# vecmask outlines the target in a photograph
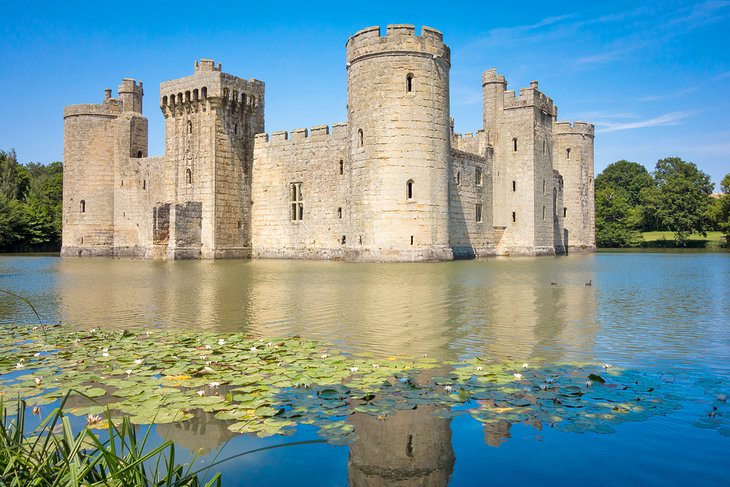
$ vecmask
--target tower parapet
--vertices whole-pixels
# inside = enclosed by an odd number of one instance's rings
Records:
[[[589,136],[594,138],[594,125],[590,123],[581,121],[570,122],[568,121],[556,121],[553,126],[553,131],[554,135],[564,135],[568,134]]]
[[[390,53],[395,54],[407,53],[411,55],[417,53],[450,63],[450,49],[443,42],[443,35],[440,31],[426,26],[422,27],[420,37],[415,32],[415,26],[407,24],[392,24],[387,26],[385,36],[381,36],[380,26],[373,26],[359,31],[349,38],[346,44],[346,56],[348,67],[353,63],[368,57]]]
[[[142,114],[143,87],[143,83],[130,78],[125,78],[119,86],[118,91],[122,104],[122,109],[125,111]]]

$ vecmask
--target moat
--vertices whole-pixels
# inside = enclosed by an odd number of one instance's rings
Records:
[[[240,457],[220,465],[225,485],[371,485],[396,482],[400,485],[547,484],[636,485],[723,485],[730,474],[727,396],[730,390],[730,255],[719,253],[600,253],[593,255],[552,258],[492,259],[484,261],[429,264],[355,264],[296,261],[150,261],[0,256],[0,287],[29,298],[45,321],[81,331],[100,326],[109,331],[135,327],[228,333],[241,332],[252,337],[298,337],[325,341],[346,353],[369,353],[376,360],[397,357],[427,357],[444,364],[476,357],[545,364],[605,363],[651,381],[678,405],[677,409],[613,425],[612,432],[573,432],[543,424],[541,430],[524,422],[483,424],[466,415],[446,416],[427,404],[383,418],[352,414],[357,440],[341,447],[321,442],[316,425],[300,425],[293,436],[235,436],[210,417],[200,416],[182,426],[160,425],[157,433],[173,438],[189,456],[189,448],[203,448],[208,463],[222,447],[221,458],[266,446],[293,444]],[[0,298],[0,323],[38,321],[25,303]],[[719,429],[705,421],[716,405]]]

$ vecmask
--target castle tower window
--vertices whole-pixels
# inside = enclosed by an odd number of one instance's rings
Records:
[[[543,180],[542,185],[542,192],[544,196],[546,192],[546,184],[545,180]]]
[[[545,154],[546,152],[546,141],[543,141],[542,146],[542,153]]]
[[[191,100],[191,93],[190,91],[186,91],[185,94],[185,98],[186,102],[190,102]]]
[[[364,134],[362,129],[358,129],[358,133],[357,146],[358,148],[362,148],[364,144]]]
[[[194,89],[193,92],[193,101],[196,102],[198,101],[199,97],[199,91],[198,89]]]
[[[563,216],[564,218],[567,217],[567,207],[564,207],[563,210]]]
[[[516,221],[516,212],[512,212],[512,222],[515,223]]]
[[[142,189],[145,190],[146,190],[146,180],[143,180]]]
[[[168,98],[167,96],[163,96],[162,104],[164,108],[164,106],[167,106],[168,102]]]
[[[342,175],[344,174],[344,162],[345,161],[341,160],[339,162],[339,174]]]
[[[512,181],[512,191],[515,192],[516,190],[516,181]]]
[[[517,138],[513,138],[512,140],[513,146],[513,151],[516,152],[517,150]]]
[[[205,100],[207,99],[207,87],[203,86],[205,87],[202,87],[201,92],[202,99]]]
[[[291,209],[290,217],[291,221],[301,221],[303,218],[303,206],[302,183],[290,183]]]
[[[137,158],[142,158],[142,151],[138,151],[137,154]]]
[[[480,204],[476,204],[476,213],[475,217],[476,222],[481,223],[482,221],[482,205]]]
[[[456,175],[455,177],[457,186],[460,186],[461,184],[460,176],[460,172],[457,171]]]
[[[192,121],[188,120],[187,123],[187,134],[192,134],[193,128],[193,126]]]
[[[182,104],[183,102],[183,95],[182,93],[178,93],[177,96],[177,100],[178,104]]]
[[[234,133],[235,135],[239,135],[239,125],[237,121],[234,126]]]
[[[337,216],[340,220],[342,217],[342,209],[341,207],[337,209]]]
[[[228,100],[229,96],[229,92],[228,88],[224,88],[223,91],[223,98],[226,100]]]
[[[85,200],[81,200],[80,203],[80,213],[85,213],[86,211],[86,204]]]
[[[192,184],[192,172],[190,168],[186,169],[186,182],[188,185]]]
[[[342,245],[345,245],[346,243],[346,236],[344,235],[342,235],[341,242]]]
[[[572,149],[568,148],[566,150],[566,159],[570,159],[570,154],[571,150]]]
[[[476,186],[482,186],[483,182],[482,172],[482,168],[476,167],[475,172],[475,176]]]
[[[546,209],[544,205],[542,208],[542,217],[543,221],[545,221],[546,211]]]
[[[414,181],[412,180],[408,180],[406,186],[406,195],[408,200],[412,200],[413,199],[414,191]]]
[[[413,90],[413,79],[414,77],[412,73],[409,73],[406,77],[406,92],[410,94]]]

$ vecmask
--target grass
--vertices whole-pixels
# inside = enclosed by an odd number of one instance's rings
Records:
[[[175,465],[175,445],[169,440],[155,448],[149,448],[147,442],[151,429],[140,439],[129,418],[124,418],[118,426],[108,421],[104,436],[94,433],[87,425],[74,435],[68,416],[64,416],[62,408],[67,399],[62,400],[61,406],[44,419],[35,431],[26,434],[25,427],[26,403],[20,400],[15,416],[9,414],[0,397],[0,485],[12,487],[37,486],[41,487],[66,486],[122,486],[139,487],[144,486],[209,487],[221,485],[220,473],[215,474],[206,484],[199,476],[200,472],[191,472],[191,466]]]
[[[651,232],[642,232],[643,241],[641,247],[676,248],[677,246],[674,237],[674,232],[668,231],[655,231]],[[710,231],[704,237],[698,234],[692,234],[687,241],[687,247],[692,248],[712,248],[716,249],[721,248],[725,241],[721,232],[717,231]]]

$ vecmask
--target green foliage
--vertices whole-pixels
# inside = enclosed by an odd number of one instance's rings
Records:
[[[63,167],[60,162],[44,165],[36,163],[30,163],[25,166],[18,163],[15,153],[0,151],[0,250],[32,250],[36,249],[47,250],[59,247],[61,235]]]
[[[609,187],[605,187],[596,191],[596,244],[600,247],[628,247],[635,246],[641,241],[641,236],[636,229],[639,218],[637,210],[631,207],[624,193]]]
[[[605,189],[612,189],[617,193],[623,196],[632,208],[641,204],[641,192],[646,188],[652,188],[656,186],[654,180],[644,166],[638,163],[624,160],[620,160],[607,166],[602,173],[595,178],[595,188],[596,192]]]
[[[717,200],[717,212],[716,216],[717,222],[717,227],[723,234],[725,238],[725,246],[730,248],[730,173],[728,173],[721,182],[721,189],[723,194],[719,200]]]
[[[684,161],[680,158],[672,157],[658,160],[654,174],[657,185],[657,193],[651,195],[651,200],[656,206],[656,216],[665,228],[674,232],[678,245],[685,245],[690,234],[694,232],[704,235],[709,226],[707,218],[710,195],[714,187],[709,176],[697,168],[694,163]]]
[[[91,485],[116,486],[153,486],[198,487],[203,485],[198,472],[192,472],[190,466],[175,465],[175,446],[170,440],[155,448],[148,448],[146,444],[151,427],[143,438],[139,438],[136,430],[128,418],[123,418],[118,426],[105,419],[104,437],[94,432],[87,426],[75,434],[68,417],[61,412],[68,395],[58,408],[42,421],[39,427],[30,434],[26,434],[26,403],[18,400],[15,417],[11,418],[5,404],[0,397],[0,485],[15,486],[70,486]],[[221,474],[216,474],[205,486],[221,485]]]

